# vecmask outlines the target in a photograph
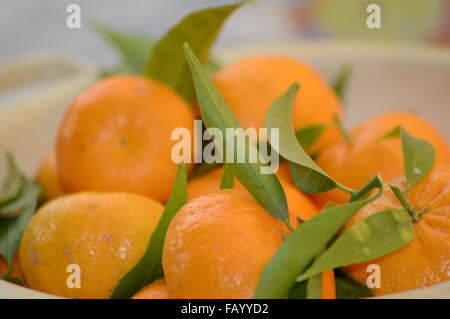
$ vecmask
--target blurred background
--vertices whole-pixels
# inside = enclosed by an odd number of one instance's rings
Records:
[[[405,42],[421,42],[429,44],[446,46],[450,45],[450,0],[259,0],[256,4],[245,7],[234,14],[228,22],[219,39],[218,46],[268,42],[281,42],[306,39],[354,39],[366,41]],[[235,2],[227,0],[134,0],[127,1],[116,0],[0,0],[0,61],[31,51],[50,50],[67,51],[91,59],[103,67],[109,67],[115,65],[118,59],[117,54],[90,25],[93,20],[121,31],[136,33],[154,38],[158,38],[171,26],[188,13],[201,8]],[[379,4],[382,10],[382,29],[368,29],[366,25],[366,6],[372,3]],[[66,24],[66,7],[72,3],[80,4],[81,10],[81,29],[67,29]]]

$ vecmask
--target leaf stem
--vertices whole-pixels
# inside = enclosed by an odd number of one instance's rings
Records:
[[[336,186],[340,189],[352,195],[352,194],[356,192],[355,190],[344,185],[339,183],[336,183]]]
[[[340,132],[344,138],[344,139],[346,142],[350,142],[351,141],[351,137],[347,130],[344,127],[341,120],[337,114],[338,113],[334,113],[333,116],[333,121],[337,126],[338,127]]]
[[[420,216],[420,212],[412,208],[408,201],[406,199],[403,192],[397,186],[390,184],[389,185],[389,186],[392,190],[394,194],[400,202],[405,210],[406,210],[411,217],[414,222],[418,221]]]

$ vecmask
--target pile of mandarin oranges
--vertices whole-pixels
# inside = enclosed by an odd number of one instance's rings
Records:
[[[22,278],[29,288],[56,295],[73,298],[109,298],[120,280],[139,262],[146,250],[148,241],[159,221],[175,183],[178,166],[171,158],[171,150],[175,143],[170,137],[174,129],[185,128],[193,133],[195,119],[200,116],[197,103],[190,105],[174,90],[164,83],[148,77],[132,75],[113,75],[99,81],[79,94],[67,110],[58,130],[53,149],[43,161],[35,179],[44,191],[46,200],[33,216],[23,235],[11,277]],[[413,240],[403,248],[370,262],[378,264],[382,268],[383,285],[373,290],[376,296],[433,285],[449,279],[450,249],[450,149],[445,139],[434,126],[419,116],[410,113],[394,112],[378,115],[352,128],[344,135],[335,118],[344,119],[342,103],[333,90],[313,68],[298,59],[284,56],[254,56],[241,59],[223,67],[211,77],[243,128],[263,128],[266,114],[272,102],[296,82],[302,85],[293,105],[292,122],[295,131],[315,124],[326,127],[320,136],[307,150],[319,166],[332,177],[349,187],[358,189],[377,173],[387,182],[403,185],[405,172],[400,138],[384,139],[380,138],[399,126],[405,128],[410,134],[431,144],[436,152],[435,165],[427,175],[405,195],[415,210],[426,210],[414,224],[415,232]],[[195,174],[198,165],[188,164],[187,202],[174,216],[165,235],[162,257],[163,277],[143,287],[132,298],[253,298],[263,269],[292,230],[266,211],[235,177],[233,189],[220,189],[223,167],[217,167],[202,174]],[[348,195],[340,189],[313,195],[303,193],[293,182],[287,163],[282,161],[276,174],[286,195],[289,211],[289,222],[295,229],[314,216],[330,201],[340,205],[348,200]],[[381,197],[358,212],[350,221],[346,228],[383,208],[398,208],[402,206],[387,188]],[[331,269],[323,273],[322,298],[336,298],[335,272]],[[81,270],[81,287],[74,289],[67,285],[67,267],[75,263]],[[347,266],[344,271],[364,285],[367,276],[366,263]],[[5,271],[5,262],[0,259],[0,273]]]

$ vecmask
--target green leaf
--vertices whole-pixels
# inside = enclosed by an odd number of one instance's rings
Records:
[[[2,205],[14,199],[19,193],[22,186],[22,178],[21,174],[16,166],[12,156],[10,153],[6,153],[5,157],[7,165],[8,172],[6,178],[0,191],[0,209]],[[0,210],[0,216],[2,214]]]
[[[249,154],[255,154],[260,155],[255,143],[249,142],[250,138],[247,135],[245,140],[239,139],[234,143],[230,143],[228,139],[223,145],[224,149],[221,155],[223,159],[226,159],[226,154],[242,154],[245,156],[244,163],[226,163],[234,175],[253,196],[269,213],[283,221],[288,222],[288,211],[286,197],[280,183],[274,174],[261,174],[261,170],[264,166],[260,160],[260,156],[256,156],[256,163],[249,162]],[[192,51],[186,43],[184,47],[186,55],[192,74],[203,120],[206,128],[216,128],[220,130],[224,138],[227,136],[227,129],[242,129],[239,123],[222,96],[210,79],[208,75]]]
[[[311,125],[296,131],[295,134],[298,141],[302,147],[303,149],[307,149],[315,143],[322,133],[327,126],[325,125]]]
[[[292,286],[288,293],[288,299],[306,299],[307,297],[307,282],[309,281],[302,281],[304,282],[297,283]]]
[[[98,22],[93,22],[92,25],[97,32],[115,48],[119,52],[121,59],[121,65],[118,71],[133,74],[143,74],[145,63],[155,42],[154,40],[142,35],[119,31],[104,25]]]
[[[353,299],[366,298],[370,297],[374,295],[373,291],[365,285],[359,282],[353,278],[347,273],[341,269],[337,269],[335,272],[336,297],[336,299]]]
[[[323,253],[302,275],[297,278],[297,281],[302,281],[313,277],[327,270],[364,262],[369,261],[397,250],[403,247],[410,242],[414,234],[414,229],[410,215],[405,210],[389,209],[374,213],[368,217],[352,226],[335,241],[332,246]]]
[[[379,138],[382,140],[400,137],[401,139],[403,153],[404,171],[405,178],[407,183],[407,188],[403,191],[405,192],[419,182],[433,167],[435,160],[435,151],[432,145],[426,141],[412,136],[402,127],[398,126]]]
[[[228,165],[224,165],[223,170],[222,176],[221,178],[220,189],[230,189],[234,188],[234,177],[231,171],[227,166]]]
[[[322,273],[318,275],[313,277],[308,280],[307,281],[307,299],[321,299],[322,297]]]
[[[266,116],[265,126],[268,130],[268,135],[269,141],[274,149],[282,156],[289,161],[296,167],[295,171],[291,170],[292,177],[297,187],[307,193],[318,193],[327,191],[336,187],[337,183],[313,161],[300,145],[293,130],[291,119],[292,105],[299,87],[298,83],[294,83],[281,97],[274,101]],[[277,141],[275,134],[279,131],[278,145],[273,141]]]
[[[387,133],[379,137],[379,141],[381,141],[392,138],[396,138],[400,137],[400,132],[401,128],[400,126],[396,126],[396,127]]]
[[[195,12],[187,16],[175,26],[160,40],[155,45],[147,62],[145,74],[150,77],[167,84],[180,94],[188,103],[192,103],[195,98],[195,92],[187,61],[184,55],[182,46],[186,41],[190,45],[195,54],[203,64],[207,61],[210,49],[214,42],[223,24],[230,15],[237,9],[242,6],[243,3],[206,9]]]
[[[171,221],[174,216],[187,201],[187,192],[186,188],[187,182],[187,169],[185,163],[179,165],[174,188],[162,214],[159,222],[149,239],[147,249],[143,256],[136,266],[132,269],[124,276],[120,280],[110,298],[128,298],[134,295],[142,287],[158,279],[163,277],[162,262],[162,253],[165,236]]]
[[[256,298],[283,298],[295,283],[297,276],[301,274],[313,261],[335,235],[359,209],[380,196],[383,187],[381,185],[378,193],[369,199],[352,202],[326,209],[304,223],[287,236],[285,240],[266,266],[261,277],[256,293]]]
[[[409,189],[421,180],[433,167],[435,159],[435,150],[427,141],[413,137],[407,133],[405,129],[401,129],[400,135],[401,135],[403,153],[405,176]]]
[[[190,175],[190,178],[195,178],[203,175],[213,170],[222,166],[224,165],[222,163],[218,163],[214,162],[212,163],[203,163],[196,165],[194,169]]]
[[[343,101],[343,97],[345,93],[348,83],[348,81],[352,72],[352,69],[350,65],[344,65],[339,72],[333,84],[333,88],[336,94],[341,101]]]
[[[25,178],[23,174],[18,169],[11,155],[6,153],[6,157],[8,164],[8,175],[7,180],[4,185],[10,184],[6,182],[12,178],[15,186],[10,186],[3,188],[0,197],[9,199],[0,204],[0,256],[4,258],[8,264],[8,271],[0,277],[7,279],[12,269],[12,261],[18,248],[23,232],[36,209],[41,190],[39,186],[31,181]],[[16,191],[11,192],[12,188]]]

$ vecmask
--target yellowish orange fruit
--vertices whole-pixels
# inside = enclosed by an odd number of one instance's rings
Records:
[[[48,200],[56,198],[61,196],[67,193],[67,192],[62,184],[57,168],[56,159],[54,152],[52,152],[46,156],[46,157],[39,168],[36,178],[36,182],[41,186],[43,191],[45,195]]]
[[[169,290],[167,284],[164,279],[160,279],[153,282],[144,287],[131,298],[133,299],[171,299],[171,295]]]
[[[30,288],[56,295],[75,298],[109,298],[119,280],[135,266],[145,252],[148,240],[158,222],[164,207],[154,200],[137,194],[116,192],[107,193],[83,192],[64,196],[48,202],[37,211],[26,228],[19,249],[22,272]],[[77,275],[79,275],[80,288],[69,288],[76,283]],[[79,270],[67,267],[74,264]]]

